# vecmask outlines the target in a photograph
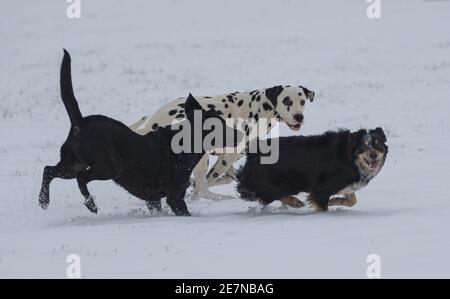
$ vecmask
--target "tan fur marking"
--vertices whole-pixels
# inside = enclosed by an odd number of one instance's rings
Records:
[[[355,194],[356,193],[352,193],[348,194],[345,194],[343,198],[341,197],[339,197],[331,198],[329,202],[329,206],[344,206],[351,207],[355,205],[357,201]]]
[[[295,208],[300,208],[305,206],[305,204],[296,197],[294,196],[289,195],[289,196],[284,197],[280,199],[281,202],[288,205],[289,206]]]

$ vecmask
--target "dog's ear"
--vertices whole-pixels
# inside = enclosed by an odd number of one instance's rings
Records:
[[[386,136],[382,128],[381,127],[377,127],[377,128],[373,130],[372,129],[370,133],[374,134],[380,137],[383,143],[385,143],[387,140]]]
[[[275,108],[277,105],[277,99],[280,94],[283,90],[283,88],[281,85],[277,85],[279,86],[276,86],[269,88],[268,87],[265,91],[266,98],[267,97]]]
[[[305,93],[305,94],[308,100],[309,98],[310,102],[313,102],[315,94],[315,92],[308,89],[304,87],[301,87]]]
[[[189,114],[195,110],[203,110],[201,106],[198,102],[192,95],[193,94],[189,93],[184,106],[186,115],[187,114]]]
[[[366,130],[362,129],[361,130],[351,133],[348,134],[347,143],[347,155],[349,159],[353,161],[355,157],[355,153],[358,145],[363,135],[367,133]]]

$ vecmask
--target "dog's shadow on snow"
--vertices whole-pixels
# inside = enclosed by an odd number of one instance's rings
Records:
[[[329,217],[370,218],[379,218],[393,216],[400,214],[407,213],[409,209],[385,209],[361,210],[350,208],[333,207],[328,212],[317,212],[309,208],[302,208],[298,209],[270,206],[263,208],[259,206],[251,206],[241,212],[200,212],[192,211],[192,217],[175,217],[167,208],[160,212],[151,213],[145,208],[134,208],[124,212],[117,212],[101,213],[98,215],[87,215],[70,217],[64,220],[54,221],[45,226],[49,228],[71,226],[85,226],[108,225],[126,225],[146,223],[146,221],[167,219],[170,222],[182,222],[189,223],[188,219],[196,219],[203,218],[207,222],[217,218],[230,217],[238,217],[242,219],[251,220],[252,217],[258,219],[284,216],[295,217],[318,217],[316,218]]]
[[[282,215],[293,216],[313,216],[336,217],[362,217],[366,218],[383,217],[393,216],[405,213],[409,211],[408,209],[385,209],[363,210],[359,210],[354,208],[334,207],[330,208],[327,212],[317,212],[310,208],[303,208],[297,209],[278,207],[271,207],[269,206],[263,209],[259,207],[249,207],[247,211],[239,214],[242,215],[270,216]]]
[[[165,210],[158,212],[153,213],[149,212],[146,208],[134,208],[124,212],[113,212],[103,213],[101,212],[97,215],[90,214],[81,216],[76,216],[70,217],[64,220],[54,221],[48,224],[46,227],[51,228],[57,227],[72,226],[84,226],[107,225],[116,225],[139,224],[140,221],[153,219],[164,218],[172,217],[173,215],[169,212]]]

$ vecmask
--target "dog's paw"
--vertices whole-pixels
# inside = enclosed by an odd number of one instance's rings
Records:
[[[190,212],[186,209],[174,209],[173,212],[174,212],[176,216],[191,216]]]
[[[98,209],[95,204],[94,199],[91,195],[88,199],[86,199],[84,203],[86,207],[87,207],[89,211],[95,214],[99,213],[98,212]]]
[[[41,190],[39,197],[39,204],[42,209],[46,210],[48,208],[50,200],[49,199],[49,194],[48,190]]]

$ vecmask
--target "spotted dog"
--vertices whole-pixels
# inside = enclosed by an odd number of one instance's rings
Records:
[[[265,130],[267,135],[277,121],[283,122],[292,130],[299,131],[303,122],[305,105],[308,100],[312,102],[314,98],[314,92],[302,86],[280,86],[256,90],[249,92],[237,92],[216,96],[196,97],[204,110],[213,110],[224,119],[242,119],[246,120],[241,129],[249,135],[252,127],[259,124],[261,119],[267,119]],[[226,196],[220,196],[209,191],[208,187],[229,183],[235,178],[233,163],[243,157],[243,153],[237,152],[231,153],[221,153],[213,167],[208,173],[208,153],[203,157],[194,170],[194,197],[203,197],[213,199],[219,199],[226,198]],[[177,120],[182,120],[186,116],[184,106],[185,98],[179,98],[167,103],[151,116],[144,117],[129,127],[139,134],[145,134],[162,126],[166,126]]]
[[[243,199],[262,202],[265,206],[276,200],[297,208],[305,205],[294,196],[301,192],[309,193],[308,201],[317,211],[326,211],[329,206],[339,205],[344,206],[352,206],[356,204],[355,192],[364,187],[378,174],[384,165],[388,150],[386,143],[386,137],[382,128],[378,128],[371,130],[362,129],[355,132],[343,131],[327,132],[323,135],[309,136],[292,136],[279,138],[279,160],[273,164],[260,164],[261,153],[248,154],[245,166],[237,173],[238,183],[238,191]]]

